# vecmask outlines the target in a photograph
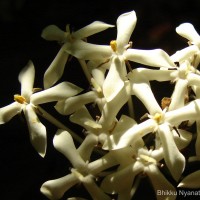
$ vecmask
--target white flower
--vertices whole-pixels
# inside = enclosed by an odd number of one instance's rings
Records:
[[[46,127],[42,124],[36,114],[43,114],[42,111],[38,105],[41,104],[64,99],[70,96],[76,95],[82,89],[68,82],[64,82],[46,90],[35,93],[33,87],[35,75],[35,69],[33,63],[30,61],[24,69],[20,72],[19,76],[19,80],[21,84],[21,94],[14,95],[15,102],[8,105],[4,107],[0,108],[0,124],[6,123],[17,114],[23,111],[27,122],[30,135],[30,141],[34,147],[43,158],[46,152]]]
[[[155,191],[160,190],[167,190],[176,191],[172,184],[167,180],[161,172],[159,168],[159,161],[162,157],[162,150],[149,151],[141,146],[142,142],[141,144],[134,147],[128,147],[119,150],[115,150],[113,153],[117,160],[119,160],[120,165],[118,169],[113,173],[105,177],[101,185],[104,191],[111,193],[117,193],[119,199],[124,199],[128,200],[133,198],[134,193],[138,186],[133,184],[139,174],[143,173],[149,177]],[[157,199],[175,199],[177,196],[171,196],[165,195],[167,196],[157,196]]]
[[[129,42],[132,33],[135,27],[137,19],[134,10],[123,14],[118,17],[117,22],[117,39],[110,42],[110,46],[106,45],[100,45],[90,44],[85,42],[81,40],[76,40],[75,42],[71,43],[66,47],[66,51],[70,54],[80,59],[89,60],[97,60],[97,61],[101,60],[103,64],[106,60],[110,59],[111,61],[110,69],[103,85],[103,92],[105,97],[108,102],[112,100],[118,93],[122,88],[124,84],[126,73],[125,61],[128,60],[150,66],[157,67],[163,67],[168,68],[175,67],[175,65],[168,55],[164,51],[160,49],[150,50],[144,50],[130,49],[131,45]],[[115,63],[117,56],[120,61],[122,66],[117,67]]]
[[[74,41],[74,40],[87,38],[87,37],[102,31],[108,28],[113,27],[113,25],[108,24],[98,21],[96,21],[74,32],[70,33],[69,26],[68,24],[66,27],[66,32],[60,29],[56,26],[54,25],[50,25],[45,28],[42,32],[42,37],[47,40],[55,40],[64,43],[61,48],[57,55],[46,71],[44,75],[44,88],[48,88],[50,87],[60,79],[64,71],[64,68],[66,63],[68,59],[69,54],[65,51],[66,47],[66,45],[68,45]]]
[[[72,163],[73,167],[70,174],[55,180],[50,180],[44,183],[41,187],[41,192],[45,195],[50,199],[59,199],[63,196],[66,191],[78,183],[82,183],[89,193],[93,199],[101,200],[103,199],[108,200],[112,200],[102,189],[98,187],[95,181],[95,176],[99,174],[102,171],[117,164],[111,154],[107,154],[99,159],[95,161],[89,163],[89,160],[84,160],[82,157],[89,158],[94,147],[97,143],[97,139],[93,136],[89,135],[88,134],[89,138],[86,137],[87,142],[83,142],[77,150],[71,136],[67,131],[58,130],[54,138],[54,147],[60,152],[65,155],[68,160]],[[87,149],[89,146],[89,150]],[[87,152],[86,154],[83,152]]]

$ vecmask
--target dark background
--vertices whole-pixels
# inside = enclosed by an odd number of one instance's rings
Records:
[[[200,22],[199,18],[200,0],[147,0],[129,0],[101,1],[53,0],[0,0],[0,103],[0,108],[13,102],[13,95],[20,92],[20,85],[18,81],[18,74],[31,58],[36,68],[36,76],[35,87],[42,87],[42,80],[44,72],[55,56],[59,49],[59,45],[55,42],[50,42],[46,41],[40,37],[41,32],[44,27],[50,24],[55,24],[64,30],[67,23],[71,25],[72,30],[76,30],[96,20],[102,21],[111,24],[115,24],[118,16],[123,13],[128,11],[135,10],[137,15],[137,24],[132,36],[133,48],[144,49],[162,48],[171,55],[174,52],[186,46],[185,40],[176,34],[175,27],[184,22],[191,22],[199,32]],[[46,158],[40,158],[30,144],[26,123],[22,116],[16,116],[9,122],[0,126],[0,200],[43,200],[47,199],[38,191],[42,183],[50,179],[58,178],[68,173],[70,165],[66,159],[52,147],[52,139],[57,129],[43,119],[42,122],[47,125],[48,139],[48,146]],[[63,78],[87,89],[87,81],[82,77],[80,68],[73,62],[67,67]],[[116,39],[116,29],[110,29],[89,38],[87,41],[100,44],[109,44],[110,40]],[[142,199],[143,195],[148,197],[152,200],[155,198],[152,190],[149,185],[143,183],[138,190],[134,199]],[[159,99],[170,94],[172,90],[161,89],[157,91],[156,97]],[[63,199],[69,198],[74,191],[81,195],[79,188],[82,186],[78,186],[69,191]],[[136,112],[140,112],[140,110],[136,108]]]

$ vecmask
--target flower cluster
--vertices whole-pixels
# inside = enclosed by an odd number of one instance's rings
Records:
[[[61,44],[61,48],[53,61],[44,74],[44,88],[34,88],[35,69],[33,64],[30,60],[27,65],[19,74],[19,80],[21,84],[21,94],[14,94],[14,102],[0,109],[0,124],[6,123],[18,113],[23,112],[28,125],[31,143],[40,156],[44,157],[46,153],[47,142],[45,125],[41,123],[40,117],[44,117],[58,127],[53,140],[53,144],[56,150],[63,154],[71,163],[70,173],[63,177],[53,180],[47,180],[41,187],[41,192],[51,200],[61,199],[66,192],[75,185],[81,183],[86,189],[93,200],[107,200],[112,199],[125,200],[132,199],[138,186],[141,175],[148,177],[155,191],[171,191],[174,195],[167,193],[161,196],[157,196],[157,199],[176,199],[176,191],[178,187],[195,189],[200,188],[200,169],[184,177],[183,173],[189,160],[199,160],[200,150],[200,73],[197,68],[200,61],[200,37],[191,23],[184,23],[176,28],[176,32],[188,41],[185,48],[177,51],[172,56],[161,49],[144,50],[134,49],[130,38],[136,24],[137,18],[134,10],[120,15],[116,21],[117,35],[108,45],[93,44],[86,41],[88,37],[115,26],[100,21],[96,21],[74,32],[70,31],[69,25],[66,26],[66,31],[62,30],[55,25],[48,25],[42,32],[42,36],[45,40],[56,41]],[[72,83],[65,81],[59,83],[70,56],[75,57],[79,62],[90,85],[90,92],[85,88],[81,88]],[[54,109],[61,115],[68,116],[70,121],[84,129],[84,137],[70,129],[44,110],[40,104],[55,102]],[[174,85],[174,90],[170,97],[163,97],[162,102],[158,102],[151,87],[151,81],[168,82]],[[135,117],[133,97],[138,99],[144,106],[147,111],[138,122]],[[195,153],[192,158],[188,158],[183,151],[189,145],[194,137],[194,143]],[[125,104],[129,109],[129,114],[119,114]],[[94,105],[96,117],[89,108],[90,103]],[[132,70],[131,63],[141,64]],[[169,181],[164,171],[174,181]],[[74,140],[78,141],[80,145],[75,145]],[[81,199],[76,196],[68,199]],[[93,153],[97,155],[95,159],[91,156]]]

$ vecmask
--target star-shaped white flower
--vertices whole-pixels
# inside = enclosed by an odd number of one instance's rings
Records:
[[[113,158],[112,154],[108,154],[96,160],[89,163],[90,156],[94,148],[98,141],[94,135],[89,134],[77,150],[75,146],[72,138],[70,134],[66,131],[58,130],[55,136],[53,141],[54,147],[66,157],[71,163],[73,167],[71,170],[71,173],[63,177],[54,180],[50,180],[44,183],[41,187],[41,192],[45,195],[50,199],[59,199],[63,196],[66,191],[78,183],[82,183],[89,193],[93,199],[103,200],[102,199],[108,200],[112,199],[95,183],[95,178],[98,174],[104,170],[117,164],[116,160]]]
[[[66,26],[66,32],[54,25],[50,25],[43,29],[42,34],[41,34],[44,39],[52,41],[53,40],[57,41],[63,44],[60,50],[53,61],[50,65],[46,71],[44,75],[44,88],[48,88],[50,87],[58,81],[61,77],[64,71],[65,65],[68,59],[69,54],[65,51],[66,47],[66,45],[68,45],[76,40],[80,39],[78,40],[84,39],[92,35],[107,29],[108,28],[113,27],[113,25],[108,24],[98,21],[94,21],[94,22],[74,32],[70,33],[69,25]],[[83,68],[86,67],[84,62],[82,61],[79,62],[83,65]]]
[[[14,102],[4,107],[0,108],[0,124],[6,123],[17,114],[23,111],[27,122],[30,135],[30,140],[32,144],[39,154],[44,158],[46,151],[46,127],[42,124],[37,116],[37,114],[43,115],[43,112],[38,105],[41,104],[61,100],[74,95],[78,94],[82,89],[69,82],[63,82],[53,87],[46,90],[34,93],[34,89],[33,87],[35,75],[35,69],[33,63],[30,61],[24,69],[20,72],[19,76],[19,80],[21,84],[21,94],[14,95]]]

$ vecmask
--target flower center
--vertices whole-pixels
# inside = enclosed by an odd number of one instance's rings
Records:
[[[26,104],[27,102],[26,103],[26,98],[20,95],[16,94],[14,96],[14,100],[19,103],[22,104]]]
[[[156,113],[153,117],[154,120],[159,124],[161,122],[162,118],[162,114],[158,113]]]
[[[140,161],[144,163],[145,164],[149,163],[156,164],[157,162],[155,159],[147,155],[143,154],[142,153],[139,157]]]
[[[110,45],[113,51],[116,52],[117,50],[117,44],[116,40],[112,40],[110,43]]]

